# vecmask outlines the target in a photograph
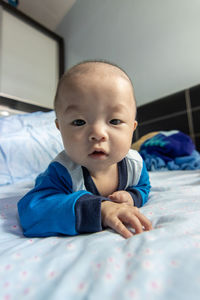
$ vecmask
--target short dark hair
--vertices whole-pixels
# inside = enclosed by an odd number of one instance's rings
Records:
[[[133,84],[129,76],[124,69],[120,67],[115,63],[111,62],[107,60],[101,59],[96,59],[94,60],[85,60],[78,63],[71,67],[67,72],[63,74],[58,83],[57,88],[57,89],[54,101],[54,109],[56,112],[59,97],[59,93],[62,82],[68,79],[70,80],[72,78],[77,75],[80,75],[86,72],[91,69],[91,64],[105,64],[118,69],[119,72],[120,70],[122,77],[124,74],[124,78],[126,78],[130,83],[133,91]],[[134,95],[134,90],[133,93]]]

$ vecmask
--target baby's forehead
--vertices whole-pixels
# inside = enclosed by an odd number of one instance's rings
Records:
[[[62,85],[60,88],[60,97],[66,100],[72,98],[81,97],[84,95],[93,95],[93,96],[101,94],[102,95],[106,95],[111,97],[114,95],[118,96],[122,93],[134,98],[132,86],[128,80],[120,74],[116,74],[116,72],[106,73],[94,71],[95,72],[87,72],[83,74],[77,74],[70,78],[64,78]]]
[[[119,68],[115,66],[102,63],[85,63],[71,68],[68,72],[64,74],[60,81],[57,91],[55,102],[55,108],[58,109],[58,101],[60,104],[60,101],[68,102],[69,97],[74,97],[77,95],[81,95],[82,90],[84,92],[93,88],[93,91],[99,90],[101,88],[102,93],[104,88],[111,89],[112,91],[112,87],[116,87],[116,91],[121,85],[126,86],[127,92],[132,94],[131,98],[133,98],[134,104],[136,106],[134,95],[133,87],[131,81],[127,75]]]
[[[122,78],[128,81],[132,88],[132,84],[129,78],[125,73],[125,72],[116,66],[107,64],[105,63],[98,62],[96,63],[85,63],[72,67],[62,78],[60,83],[64,85],[65,86],[76,84],[78,81],[79,85],[82,81],[85,81],[93,79],[100,80],[103,78],[111,79],[115,78]]]

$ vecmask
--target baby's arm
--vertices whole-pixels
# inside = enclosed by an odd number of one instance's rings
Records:
[[[138,208],[133,206],[131,208],[129,204],[123,203],[117,203],[109,201],[104,201],[101,205],[101,211],[102,225],[105,227],[109,227],[113,229],[126,238],[133,236],[133,233],[124,225],[129,225],[130,227],[134,229],[136,234],[141,233],[145,230],[151,230],[152,228],[151,222],[143,215],[140,212]]]
[[[112,201],[118,203],[125,203],[129,205],[138,207],[138,208],[142,206],[147,202],[150,189],[150,185],[149,176],[145,165],[143,161],[143,168],[138,182],[137,185],[128,187],[126,190],[123,190],[117,191],[107,197]]]
[[[23,230],[25,236],[29,237],[38,236],[36,237],[49,236],[54,236],[62,234],[67,235],[75,235],[87,232],[96,232],[102,230],[101,219],[101,201],[108,199],[103,197],[94,195],[86,191],[82,190],[75,192],[72,191],[72,181],[67,169],[57,162],[53,162],[44,173],[39,176],[36,181],[35,187],[19,201],[18,206],[19,217]]]

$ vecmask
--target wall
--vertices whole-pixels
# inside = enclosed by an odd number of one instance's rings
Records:
[[[66,68],[82,60],[88,59],[101,58],[108,59],[117,63],[127,71],[133,81],[138,105],[141,105],[192,86],[199,84],[200,78],[200,4],[200,0],[167,0],[169,1],[160,0],[77,0],[70,12],[66,15],[60,24],[57,29],[57,33],[64,37],[66,44]]]
[[[0,98],[0,104],[4,104],[6,97],[7,99],[7,105],[11,104],[10,99],[41,106],[42,107],[53,108],[53,104],[57,83],[59,76],[59,48],[58,39],[53,38],[45,32],[37,29],[38,27],[27,21],[14,10],[8,9],[0,5]]]

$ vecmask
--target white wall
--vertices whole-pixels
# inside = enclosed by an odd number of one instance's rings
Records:
[[[103,0],[77,0],[70,12],[66,15],[57,29],[57,33],[64,37],[66,44],[66,68],[70,67],[74,64],[82,60],[100,58],[108,59],[118,64],[126,70],[133,81],[138,105],[143,104],[200,83],[200,0],[194,0]]]

